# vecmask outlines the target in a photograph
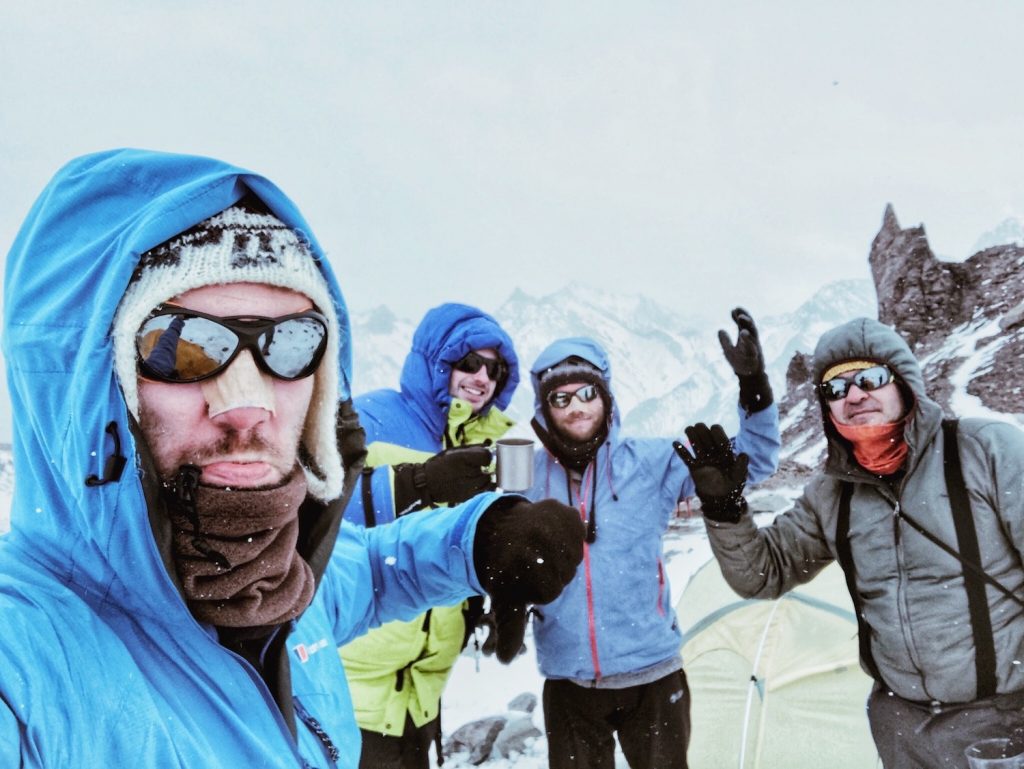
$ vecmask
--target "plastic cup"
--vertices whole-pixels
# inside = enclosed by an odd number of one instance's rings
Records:
[[[965,753],[970,769],[1021,769],[1024,765],[1024,753],[1020,752],[1020,748],[1012,742],[1010,738],[992,738],[975,742],[968,746]]]
[[[525,491],[533,485],[534,456],[534,441],[529,439],[508,438],[498,440],[496,444],[496,466],[497,486],[504,491]]]

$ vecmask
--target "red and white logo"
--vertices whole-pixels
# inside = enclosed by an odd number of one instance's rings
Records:
[[[296,654],[300,662],[304,664],[309,661],[310,657],[328,646],[327,638],[322,638],[309,645],[301,643],[293,646],[293,650]]]

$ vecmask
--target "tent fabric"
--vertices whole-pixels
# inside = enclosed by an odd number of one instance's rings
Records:
[[[868,769],[881,766],[870,734],[865,706],[873,682],[859,667],[856,620],[841,569],[835,562],[810,581],[774,601],[739,598],[726,583],[714,559],[693,574],[676,608],[683,634],[682,653],[692,698],[692,734],[688,757],[690,769],[802,769]]]

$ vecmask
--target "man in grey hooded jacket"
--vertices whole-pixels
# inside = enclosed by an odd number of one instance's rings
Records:
[[[690,468],[703,509],[713,551],[732,589],[744,597],[774,598],[811,579],[833,559],[841,563],[858,613],[862,667],[877,681],[867,705],[872,734],[886,769],[968,766],[964,751],[972,742],[991,737],[1010,737],[1024,746],[1024,432],[1012,425],[991,419],[944,420],[941,407],[926,396],[920,365],[901,336],[875,320],[857,319],[825,333],[814,352],[813,371],[829,451],[824,470],[808,484],[793,508],[758,530],[742,497],[747,457],[733,454],[719,426],[686,428],[694,454],[678,449]]]

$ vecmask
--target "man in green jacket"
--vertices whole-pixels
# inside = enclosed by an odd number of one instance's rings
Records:
[[[693,473],[714,555],[733,590],[745,597],[774,598],[811,579],[833,559],[841,562],[859,618],[862,667],[877,681],[867,704],[872,735],[886,769],[968,767],[964,751],[972,742],[993,737],[1011,737],[1024,752],[1024,435],[1016,426],[992,419],[944,420],[941,407],[926,396],[920,365],[901,336],[875,320],[857,319],[825,333],[814,350],[813,371],[829,451],[824,470],[807,485],[793,508],[759,530],[747,513],[742,493],[747,457],[734,455],[720,426],[686,428],[695,455],[677,447]]]
[[[514,424],[502,411],[509,404],[519,379],[518,361],[511,339],[492,316],[468,305],[445,303],[428,311],[416,330],[401,373],[401,390],[382,389],[357,397],[354,402],[367,436],[366,467],[379,469],[363,476],[362,486],[345,512],[346,520],[372,527],[410,513],[429,516],[431,507],[462,501],[493,487],[490,474],[491,452],[482,445],[496,440]],[[362,769],[426,769],[430,743],[435,743],[440,758],[440,698],[452,668],[482,608],[483,598],[475,597],[458,605],[437,607],[408,622],[389,622],[340,649],[363,738]]]

